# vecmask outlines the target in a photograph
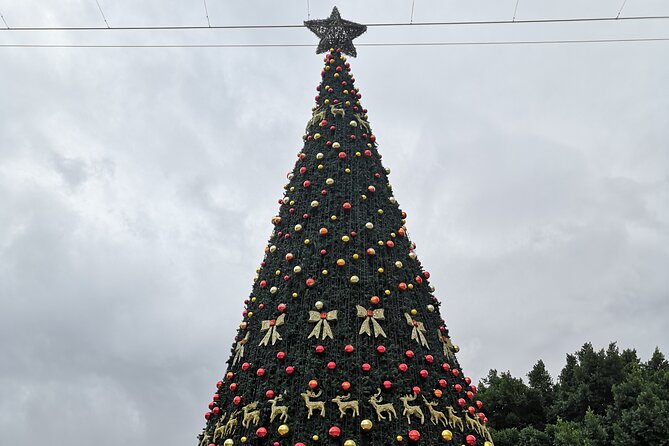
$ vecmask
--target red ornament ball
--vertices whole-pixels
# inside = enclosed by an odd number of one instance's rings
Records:
[[[406,372],[408,369],[408,365],[404,363],[402,363],[398,365],[398,369],[402,372]]]
[[[392,382],[388,380],[387,380],[383,382],[383,385],[384,389],[388,390],[391,389],[392,385]]]
[[[274,391],[270,389],[271,390],[267,390],[265,394],[266,398],[270,399],[274,397],[275,396],[275,392]]]
[[[239,396],[235,396],[233,399],[233,404],[238,405],[241,403],[241,397]]]
[[[256,372],[257,376],[260,377],[264,376],[265,374],[265,369],[261,368],[259,368]]]
[[[285,352],[281,351],[279,351],[276,356],[278,358],[276,359],[283,360],[285,358],[286,354]]]
[[[408,350],[405,352],[405,356],[408,358],[413,358],[414,356],[414,352],[412,350]]]
[[[439,382],[440,387],[445,388],[447,385],[447,381],[443,379],[440,379]]]
[[[277,308],[280,313],[283,313],[286,309],[286,304],[284,303],[280,303]]]
[[[344,391],[348,391],[349,390],[351,386],[350,382],[346,381],[345,381],[341,383],[341,387]]]
[[[212,414],[210,413],[212,412],[207,412],[204,414],[204,418],[207,420],[209,420],[210,419]]]
[[[367,372],[371,370],[371,365],[368,363],[363,363],[361,367],[363,371]]]
[[[433,356],[428,354],[428,355],[425,356],[425,358],[426,362],[431,364],[432,362],[433,364],[434,358]]]
[[[246,362],[245,361],[242,365],[242,370],[247,371],[250,367],[250,363]]]
[[[216,386],[216,387],[220,389],[223,385],[223,381],[217,381]]]
[[[470,434],[466,436],[466,441],[468,445],[473,446],[476,444],[476,438],[475,436]]]
[[[234,382],[229,385],[229,389],[232,391],[235,391],[237,388],[237,383],[234,383]]]
[[[333,438],[338,438],[341,434],[341,429],[337,426],[332,426],[328,431],[328,435]]]
[[[212,413],[215,415],[216,415],[220,412],[220,408],[219,407],[215,407],[212,409]]]
[[[412,389],[413,393],[418,394],[422,393],[421,392],[421,388],[417,386],[416,386],[412,387]]]
[[[385,346],[381,345],[378,345],[376,349],[379,354],[382,354],[386,352],[386,350]]]
[[[349,344],[345,346],[344,349],[346,353],[352,353],[354,351],[354,347],[350,344]]]
[[[285,370],[288,375],[292,375],[293,374],[295,370],[294,366],[287,366]]]
[[[462,390],[462,386],[459,384],[455,384],[454,387],[456,391],[457,392],[461,392]]]
[[[346,203],[343,203],[342,207],[347,210],[350,210],[351,208],[351,204],[348,202],[344,202]]]
[[[263,438],[267,436],[268,432],[266,428],[264,427],[260,427],[256,430],[256,434],[259,438]]]
[[[334,370],[336,367],[336,363],[334,361],[330,361],[329,363],[328,361],[327,368],[330,370]]]
[[[463,399],[465,398],[460,398],[456,401],[458,401],[458,405],[461,407],[464,407],[466,403],[467,402]]]
[[[450,370],[450,365],[447,363],[443,363],[442,365],[442,369],[447,372]]]
[[[346,157],[346,153],[344,152],[339,152],[338,157],[341,159],[345,159]]]
[[[315,352],[318,353],[323,353],[325,349],[324,346],[320,345],[317,345],[315,348]]]
[[[408,436],[410,440],[415,442],[420,440],[421,436],[420,432],[417,430],[411,430],[408,432]]]
[[[308,387],[312,390],[316,389],[318,386],[318,381],[314,379],[315,380],[310,380],[308,384]]]

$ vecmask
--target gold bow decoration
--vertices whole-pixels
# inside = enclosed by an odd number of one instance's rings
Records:
[[[233,359],[232,365],[234,366],[244,355],[244,351],[245,345],[248,342],[250,333],[248,332],[247,332],[244,338],[238,341],[235,346],[235,355]]]
[[[458,349],[452,342],[449,336],[442,334],[441,330],[438,330],[438,337],[443,346],[444,355],[448,358],[452,359],[457,351]]]
[[[387,338],[387,337],[380,324],[376,321],[385,320],[384,315],[384,310],[382,309],[369,310],[359,305],[356,305],[357,311],[357,316],[364,319],[360,329],[359,334],[366,334],[371,337],[373,332],[375,337],[382,336]]]
[[[409,326],[413,327],[411,337],[412,340],[416,340],[419,344],[429,349],[428,343],[425,337],[426,330],[424,324],[415,320],[407,313],[404,313],[405,317]]]
[[[261,327],[261,332],[267,332],[259,344],[259,346],[267,346],[270,340],[273,346],[277,340],[282,340],[281,336],[277,329],[277,327],[284,325],[285,314],[281,314],[278,318],[271,320],[263,320]]]
[[[309,311],[309,318],[308,322],[317,324],[307,338],[315,337],[317,338],[320,336],[324,340],[328,337],[333,340],[333,334],[329,322],[332,321],[337,320],[337,310],[333,310],[328,312]]]

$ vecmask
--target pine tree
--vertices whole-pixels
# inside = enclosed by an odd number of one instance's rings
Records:
[[[320,37],[319,52],[326,52],[316,103],[295,166],[289,176],[278,214],[272,220],[274,228],[244,310],[227,368],[205,415],[208,423],[199,438],[199,445],[271,445],[275,446],[440,444],[492,446],[481,402],[476,399],[476,388],[464,374],[456,358],[457,350],[439,313],[439,303],[429,282],[430,274],[421,267],[405,227],[406,216],[394,198],[381,157],[345,54],[356,55],[351,40],[365,31],[365,27],[341,19],[335,7],[329,19],[304,23]]]

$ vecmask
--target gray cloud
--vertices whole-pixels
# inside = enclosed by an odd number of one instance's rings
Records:
[[[310,111],[321,62],[311,49],[36,50],[0,49],[0,83],[3,87],[0,133],[0,443],[20,445],[46,440],[54,444],[194,444],[214,382],[222,375],[240,313],[265,245],[287,170],[291,170]],[[465,371],[476,380],[495,368],[523,375],[540,356],[556,375],[567,353],[589,340],[601,347],[613,340],[647,358],[657,344],[667,352],[669,238],[667,130],[669,103],[665,43],[604,45],[425,48],[360,48],[360,58],[351,61],[399,202],[408,213],[408,227],[422,263],[430,270]],[[360,41],[519,39],[661,35],[662,23],[598,25],[415,29],[371,29]],[[6,41],[189,42],[313,42],[305,30],[288,31],[95,34],[1,34]],[[101,2],[112,25],[205,23],[200,3],[156,2]],[[80,1],[47,7],[27,0],[1,9],[10,25],[100,24],[94,3]],[[209,2],[212,23],[296,23],[306,18],[305,5]],[[484,5],[418,1],[413,20],[509,18],[515,2],[488,2]],[[342,2],[342,15],[363,22],[408,20],[409,2]],[[521,2],[518,17],[612,15],[610,2],[568,2],[540,7]],[[668,14],[663,1],[628,2],[628,15]],[[333,2],[312,3],[312,16],[326,16]]]

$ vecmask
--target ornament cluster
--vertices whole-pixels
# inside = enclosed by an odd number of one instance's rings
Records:
[[[403,444],[493,446],[486,424],[487,419],[470,378],[463,374],[455,355],[459,348],[452,343],[427,273],[421,266],[406,230],[406,215],[399,207],[388,180],[389,170],[382,166],[381,157],[347,59],[338,49],[331,49],[325,56],[321,82],[294,169],[288,175],[278,214],[272,218],[273,230],[243,313],[224,379],[219,381],[205,417],[208,423],[199,438],[199,446],[254,444],[275,446],[340,445],[349,446]]]

